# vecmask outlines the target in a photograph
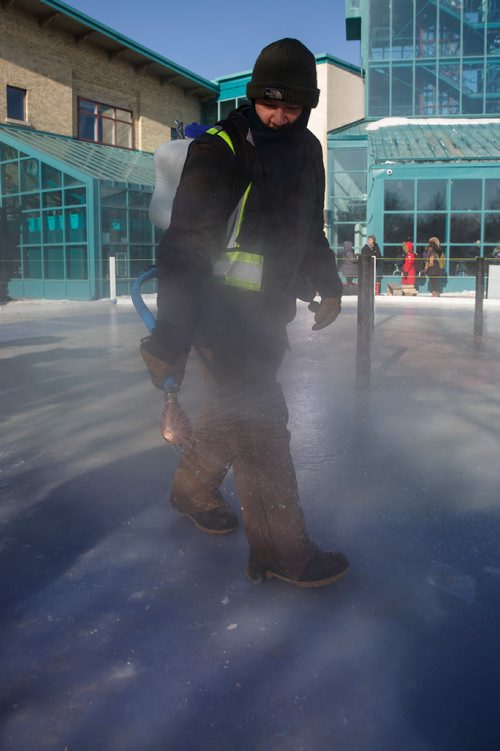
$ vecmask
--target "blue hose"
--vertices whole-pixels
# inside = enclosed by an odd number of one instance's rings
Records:
[[[150,334],[155,326],[156,321],[154,316],[143,300],[141,294],[141,288],[144,283],[158,277],[158,270],[154,267],[145,272],[134,281],[131,286],[131,299],[136,310],[149,332]]]
[[[150,334],[153,331],[156,321],[154,316],[145,303],[141,295],[141,288],[144,283],[158,277],[158,271],[155,266],[138,277],[131,285],[131,299],[136,310]],[[163,386],[165,393],[172,393],[178,390],[174,376],[168,376],[165,381]]]

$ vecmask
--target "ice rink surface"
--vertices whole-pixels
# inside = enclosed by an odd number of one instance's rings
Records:
[[[494,751],[500,748],[500,304],[486,301],[483,343],[473,343],[473,300],[377,297],[371,388],[366,394],[355,389],[356,299],[346,298],[339,321],[322,331],[311,332],[312,316],[304,304],[289,329],[292,348],[280,372],[290,411],[290,427],[302,502],[312,537],[323,546],[340,548],[351,559],[351,571],[334,586],[304,591],[274,580],[255,587],[243,574],[248,549],[243,531],[220,538],[204,535],[168,507],[168,489],[178,456],[161,438],[157,427],[163,396],[151,386],[136,347],[146,331],[129,303],[10,303],[0,308],[1,434],[0,579],[1,677],[0,750],[9,751]],[[204,391],[195,362],[190,361],[180,401],[194,415]],[[233,480],[229,475],[222,490],[238,509]]]

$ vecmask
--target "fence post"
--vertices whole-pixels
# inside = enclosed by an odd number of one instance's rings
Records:
[[[110,299],[111,303],[116,303],[116,260],[115,256],[109,256],[109,272],[110,294]]]
[[[373,332],[374,314],[374,266],[371,256],[361,256],[357,258],[358,268],[358,293],[357,316],[357,338],[356,361],[356,388],[367,388],[370,383],[371,353],[371,345]]]
[[[481,337],[483,333],[483,304],[485,292],[485,257],[476,257],[476,274],[475,297],[474,326],[473,334],[475,339]]]

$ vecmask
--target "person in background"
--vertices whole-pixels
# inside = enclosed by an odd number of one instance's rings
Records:
[[[446,275],[441,265],[440,261],[442,253],[440,246],[435,242],[438,238],[431,238],[425,252],[426,259],[424,272],[429,279],[429,290],[433,297],[439,297],[444,287],[446,279]]]
[[[404,259],[402,267],[402,284],[404,285],[415,286],[416,277],[415,264],[415,254],[413,248],[413,243],[410,241],[405,241],[402,243],[402,247],[404,254]]]
[[[439,265],[442,270],[444,270],[446,265],[446,258],[442,247],[439,238],[432,236],[428,241],[429,252],[433,252],[438,258]]]
[[[382,269],[383,271],[382,254],[380,248],[376,241],[376,237],[373,235],[369,235],[367,238],[367,243],[362,247],[361,251],[361,255],[375,256],[377,260],[376,263],[376,281],[379,286],[379,290],[382,280]]]
[[[353,243],[350,241],[344,241],[342,250],[339,254],[339,270],[344,276],[347,284],[352,284],[354,279],[358,276],[358,269],[356,255],[353,250]]]
[[[203,532],[220,535],[235,531],[239,520],[220,490],[230,466],[233,470],[243,523],[249,546],[247,575],[254,583],[274,577],[299,587],[315,587],[333,583],[349,569],[348,559],[340,552],[320,549],[309,536],[301,506],[290,444],[287,404],[276,375],[289,347],[286,325],[296,316],[296,300],[306,281],[322,297],[312,327],[315,332],[332,324],[340,313],[342,289],[335,258],[324,233],[323,213],[325,182],[321,144],[308,128],[309,115],[319,100],[315,57],[298,39],[284,38],[265,47],[257,59],[247,89],[248,102],[191,142],[172,208],[172,220],[160,244],[157,262],[159,275],[158,318],[150,339],[140,349],[150,370],[155,376],[182,378],[186,355],[194,344],[209,385],[209,397],[175,473],[170,491],[170,505]]]

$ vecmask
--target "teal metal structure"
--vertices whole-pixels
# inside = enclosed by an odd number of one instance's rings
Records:
[[[500,0],[363,0],[346,0],[346,37],[361,40],[362,67],[365,75],[365,120],[331,132],[328,138],[329,160],[328,201],[331,217],[331,245],[337,252],[348,239],[359,252],[368,234],[374,234],[384,253],[384,286],[395,278],[403,240],[410,240],[422,251],[431,235],[439,238],[445,248],[448,277],[447,292],[474,290],[474,256],[490,257],[500,241]]]
[[[154,185],[153,154],[89,143],[62,136],[34,131],[22,127],[0,126],[0,239],[1,281],[3,294],[15,298],[91,300],[109,296],[109,256],[116,256],[117,294],[128,294],[132,280],[153,263],[159,234],[149,220],[147,213]]]

